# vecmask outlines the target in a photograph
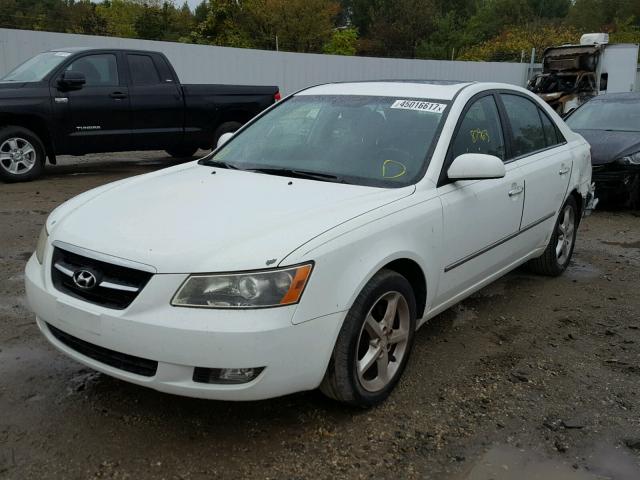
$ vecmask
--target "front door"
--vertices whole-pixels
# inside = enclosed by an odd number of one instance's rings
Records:
[[[444,246],[442,258],[439,289],[437,294],[436,305],[449,300],[465,292],[492,274],[515,261],[522,253],[517,237],[524,203],[524,183],[522,173],[515,163],[506,163],[506,176],[499,179],[470,180],[452,182],[442,178],[438,188],[443,208],[443,218]],[[456,129],[444,171],[457,156],[466,153],[482,153],[496,156],[502,159],[506,159],[505,136],[494,95],[490,93],[471,99]]]
[[[74,90],[61,90],[57,83],[58,76],[54,81],[53,90],[53,103],[54,115],[60,129],[58,137],[60,145],[59,150],[65,153],[84,153],[127,150],[130,146],[130,109],[128,91],[116,53],[98,53],[83,56],[75,59],[62,70],[65,71],[76,71],[84,74],[86,82],[82,87]]]

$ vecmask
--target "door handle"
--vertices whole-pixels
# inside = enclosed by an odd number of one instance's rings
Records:
[[[524,187],[520,185],[513,185],[511,190],[509,190],[508,194],[511,198],[512,197],[519,195],[524,191]]]
[[[114,92],[109,95],[109,96],[114,99],[118,100],[122,99],[127,98],[128,95],[124,93],[120,92]]]
[[[558,173],[561,177],[562,176],[566,174],[569,173],[570,169],[568,167],[562,166]]]

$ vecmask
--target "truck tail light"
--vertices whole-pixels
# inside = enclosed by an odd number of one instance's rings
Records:
[[[277,91],[274,95],[274,101],[276,102],[282,99],[281,95],[279,91]]]

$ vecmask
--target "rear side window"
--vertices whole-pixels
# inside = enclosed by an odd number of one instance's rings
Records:
[[[532,101],[520,96],[508,94],[502,94],[501,96],[512,130],[513,139],[512,148],[512,157],[519,157],[546,148],[546,143],[545,134],[538,108]]]
[[[493,96],[489,95],[480,98],[473,103],[466,112],[453,141],[452,151],[454,160],[457,156],[467,153],[479,153],[497,156],[503,160],[505,159],[505,145],[498,110]]]
[[[86,81],[85,86],[118,86],[119,80],[116,56],[112,54],[96,54],[82,57],[72,62],[65,70],[70,71],[84,73]]]
[[[127,56],[131,78],[131,83],[134,85],[153,85],[161,83],[158,72],[152,58],[148,55],[128,54]]]

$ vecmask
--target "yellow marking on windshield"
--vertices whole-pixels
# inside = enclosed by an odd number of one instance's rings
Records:
[[[382,168],[382,177],[391,179],[400,177],[406,174],[406,169],[405,165],[400,162],[388,159],[383,161]],[[388,166],[398,165],[401,169],[400,172],[394,175],[387,175],[388,171]]]

